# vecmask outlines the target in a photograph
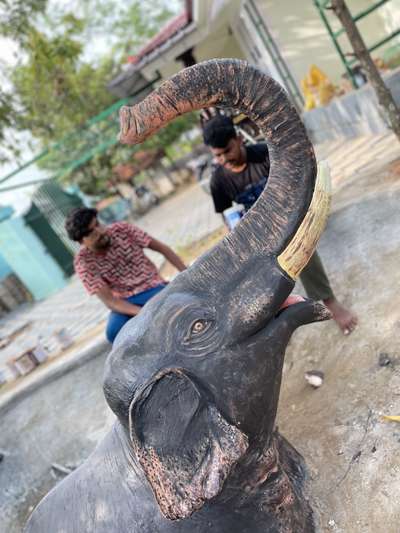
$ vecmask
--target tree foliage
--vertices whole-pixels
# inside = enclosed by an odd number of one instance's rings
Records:
[[[113,65],[110,59],[103,60],[97,67],[89,63],[79,61],[84,47],[77,37],[82,30],[83,22],[70,15],[63,31],[51,37],[33,28],[29,35],[26,54],[27,58],[24,64],[15,68],[12,77],[13,85],[23,112],[19,115],[18,124],[20,129],[28,129],[33,136],[40,139],[44,147],[60,139],[74,129],[80,126],[89,118],[95,115],[111,104],[114,99],[104,87],[113,71]]]
[[[116,165],[120,163],[133,163],[135,160],[135,155],[136,151],[150,150],[163,148],[168,159],[172,152],[172,148],[184,132],[191,128],[198,123],[198,116],[194,113],[190,113],[178,118],[142,144],[136,147],[115,144],[106,150],[99,152],[86,163],[82,164],[69,176],[67,176],[67,181],[71,180],[80,187],[83,192],[90,195],[106,194],[113,179],[113,170]],[[57,163],[61,160],[57,159],[53,165],[53,169],[57,169]]]
[[[0,0],[0,35],[10,38],[21,44],[23,44],[29,34],[30,30],[36,22],[38,16],[44,13],[47,6],[47,0]]]
[[[91,0],[76,3],[74,13],[62,11],[54,0],[0,0],[0,6],[5,8],[0,14],[0,26],[4,35],[18,43],[19,53],[18,63],[6,72],[9,82],[9,90],[0,95],[0,140],[7,139],[9,130],[28,131],[43,149],[59,144],[64,150],[53,150],[51,155],[42,160],[42,165],[54,173],[69,165],[75,156],[81,166],[67,178],[75,181],[88,193],[104,192],[114,164],[132,157],[132,148],[115,145],[96,153],[91,158],[83,157],[82,162],[74,153],[90,153],[91,143],[97,145],[103,136],[102,127],[106,128],[105,136],[116,136],[118,126],[106,122],[87,126],[91,119],[113,103],[115,99],[105,87],[120,68],[120,59],[126,57],[127,52],[134,54],[180,7],[180,1],[152,0],[151,4],[135,0],[125,4],[117,0]],[[191,116],[179,119],[148,142],[148,147],[156,145],[166,148],[180,136],[182,132],[194,123]],[[14,158],[19,147],[14,144]],[[105,34],[113,37],[105,39]]]
[[[89,0],[85,6],[85,19],[87,23],[87,36],[92,38],[106,33],[111,36],[112,50],[118,57],[135,54],[149,39],[157,33],[164,23],[182,9],[183,2],[178,0],[154,0],[147,2],[136,0],[125,2],[118,0]]]
[[[43,14],[47,4],[47,0],[0,0],[0,35],[2,38],[2,46],[3,50],[11,44],[17,43],[21,50],[24,48],[28,35],[32,27],[37,21],[39,16]],[[0,95],[0,164],[18,158],[20,150],[15,138],[15,133],[19,128],[18,120],[20,108],[18,104],[18,98],[10,82],[10,67],[6,61],[0,60],[0,81],[2,89]]]

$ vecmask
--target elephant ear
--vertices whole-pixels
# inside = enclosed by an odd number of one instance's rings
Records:
[[[130,436],[134,450],[142,468],[151,486],[162,513],[170,520],[186,518],[219,493],[232,467],[246,451],[248,444],[247,437],[235,426],[227,422],[187,375],[178,370],[170,370],[157,376],[136,395],[130,407]]]

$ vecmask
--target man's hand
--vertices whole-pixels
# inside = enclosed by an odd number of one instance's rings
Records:
[[[141,307],[130,303],[123,299],[114,296],[110,288],[108,287],[103,287],[95,294],[110,310],[126,315],[131,316],[135,316],[141,311]]]
[[[166,260],[170,262],[179,272],[184,271],[187,267],[180,258],[170,247],[163,243],[153,238],[151,238],[148,248],[157,252],[158,252],[164,256]]]

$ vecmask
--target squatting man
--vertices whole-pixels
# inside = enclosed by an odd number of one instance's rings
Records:
[[[143,252],[146,248],[159,252],[179,271],[186,270],[186,265],[170,247],[152,237],[137,226],[124,222],[118,222],[105,226],[98,221],[96,209],[82,207],[73,210],[68,216],[66,222],[67,233],[72,240],[80,243],[80,248],[74,259],[75,270],[90,295],[95,295],[111,310],[106,327],[106,337],[111,344],[125,323],[140,312],[142,306],[166,286],[166,282],[160,275],[155,265]]]

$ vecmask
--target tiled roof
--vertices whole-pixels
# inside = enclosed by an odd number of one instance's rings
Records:
[[[132,64],[138,64],[143,58],[151,53],[156,49],[164,44],[187,26],[189,25],[192,19],[192,1],[190,0],[186,2],[186,7],[185,11],[173,19],[157,34],[135,55],[128,57],[128,62]]]

